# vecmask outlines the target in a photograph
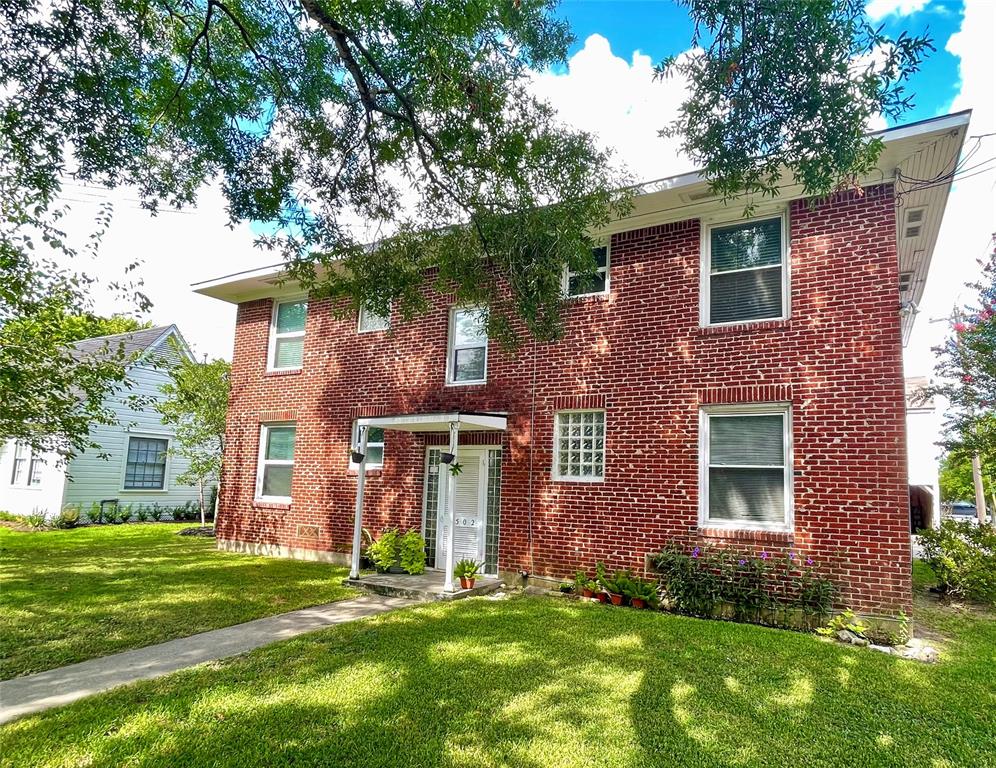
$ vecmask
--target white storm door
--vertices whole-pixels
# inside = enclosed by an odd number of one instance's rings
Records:
[[[454,536],[454,563],[466,558],[482,564],[485,559],[485,542],[487,501],[488,449],[461,448],[456,459],[463,467],[462,472],[454,478],[454,515],[455,519]],[[448,465],[439,464],[439,502],[437,524],[437,545],[436,568],[445,568],[449,521],[446,502],[448,471]]]

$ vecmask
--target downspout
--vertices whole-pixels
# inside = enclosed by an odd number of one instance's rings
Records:
[[[525,576],[534,573],[533,522],[533,491],[535,427],[536,389],[537,365],[537,339],[533,337],[530,416],[530,431],[528,480],[527,521],[527,540],[529,564],[529,569]]]

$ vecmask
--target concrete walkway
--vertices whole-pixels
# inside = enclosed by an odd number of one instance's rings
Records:
[[[31,713],[66,704],[96,693],[137,681],[154,678],[191,666],[244,653],[265,645],[331,626],[352,621],[414,604],[412,600],[371,595],[354,599],[307,608],[173,640],[159,644],[86,661],[61,668],[0,682],[0,723]]]

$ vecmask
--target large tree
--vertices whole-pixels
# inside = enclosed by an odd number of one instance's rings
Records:
[[[344,311],[365,304],[382,313],[392,303],[406,317],[422,311],[427,283],[452,293],[457,301],[483,305],[492,337],[511,344],[526,334],[550,340],[561,332],[562,269],[593,272],[592,234],[627,207],[626,177],[588,134],[562,126],[549,106],[529,95],[529,73],[564,64],[572,37],[553,0],[0,0],[0,244],[11,261],[29,264],[24,233],[49,227],[64,178],[109,185],[134,184],[147,207],[192,205],[200,186],[215,179],[224,188],[232,221],[270,221],[273,231],[260,242],[283,253],[292,275],[318,294],[341,298]],[[701,50],[673,65],[691,77],[692,91],[676,128],[721,193],[774,190],[775,167],[787,163],[813,195],[828,192],[869,168],[881,145],[860,135],[873,112],[898,113],[905,105],[900,86],[928,44],[922,39],[887,40],[865,22],[860,0],[686,0]],[[883,53],[867,66],[861,58]]]

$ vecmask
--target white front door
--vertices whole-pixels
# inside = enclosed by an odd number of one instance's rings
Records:
[[[460,447],[457,459],[463,470],[454,477],[454,563],[466,558],[483,564],[485,557],[488,473],[488,448]],[[449,521],[447,511],[448,465],[439,464],[439,500],[437,514],[436,568],[445,568]]]

